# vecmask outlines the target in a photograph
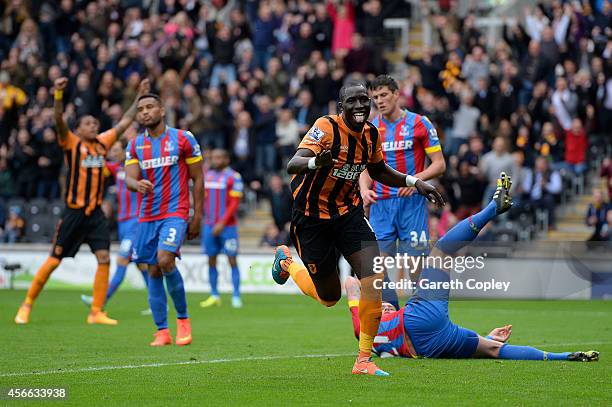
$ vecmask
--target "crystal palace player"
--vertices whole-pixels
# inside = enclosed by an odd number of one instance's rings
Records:
[[[427,180],[435,178],[443,174],[445,170],[445,163],[438,137],[435,129],[427,117],[401,109],[399,102],[399,88],[395,79],[388,75],[380,75],[371,84],[372,97],[378,108],[380,114],[374,118],[373,123],[379,130],[384,160],[397,171],[413,174],[420,179]],[[399,252],[418,256],[426,250],[429,239],[428,212],[425,197],[414,193],[414,188],[405,187],[399,188],[389,187],[376,181],[372,187],[372,180],[365,170],[360,177],[360,190],[365,206],[371,205],[369,219],[380,245],[382,254],[394,256],[399,238]],[[430,158],[431,164],[425,168],[426,155]]]
[[[124,280],[128,266],[131,260],[132,251],[133,245],[137,238],[138,234],[138,212],[141,199],[141,195],[134,191],[130,191],[127,187],[125,180],[126,176],[124,167],[126,154],[125,150],[127,143],[124,139],[117,141],[110,150],[109,155],[115,161],[107,162],[107,167],[115,181],[117,201],[117,211],[118,233],[120,244],[119,252],[117,256],[117,267],[107,291],[105,303],[106,304]],[[82,295],[81,298],[84,303],[91,304],[93,297]],[[145,284],[148,284],[148,275],[146,271],[141,271]]]
[[[137,121],[146,129],[128,144],[126,158],[126,183],[129,189],[143,194],[139,216],[138,240],[135,245],[133,259],[141,267],[147,267],[149,274],[149,303],[157,329],[152,346],[164,346],[172,343],[167,320],[167,301],[164,282],[173,301],[177,316],[177,329],[176,344],[180,346],[190,344],[192,339],[183,280],[175,264],[175,259],[180,253],[180,247],[186,235],[191,240],[199,235],[202,211],[203,185],[200,146],[190,132],[169,127],[164,123],[165,111],[159,97],[153,93],[139,97],[137,107]],[[189,179],[193,180],[194,215],[189,223],[190,198],[189,193]]]
[[[221,301],[217,287],[218,274],[217,269],[217,255],[221,252],[227,255],[231,268],[233,289],[232,304],[234,308],[243,307],[239,289],[240,281],[240,273],[236,258],[239,245],[237,219],[237,214],[244,187],[240,174],[229,167],[229,155],[226,150],[216,149],[211,152],[210,161],[210,166],[205,175],[205,206],[204,210],[205,220],[202,230],[202,250],[208,255],[209,271],[209,279],[211,287],[211,296],[200,303],[200,307],[206,308],[215,305],[221,305]]]
[[[337,270],[336,250],[343,254],[361,281],[363,294],[359,303],[360,326],[359,353],[352,372],[356,374],[387,375],[370,360],[373,341],[378,329],[381,315],[381,292],[375,288],[375,281],[382,280],[381,275],[373,272],[374,258],[380,255],[375,236],[365,218],[358,188],[358,180],[361,173],[367,168],[374,179],[387,185],[396,187],[415,186],[419,192],[438,205],[443,205],[443,199],[435,188],[416,178],[394,170],[384,162],[381,149],[381,140],[376,127],[366,122],[372,103],[363,84],[347,84],[340,90],[341,115],[320,117],[304,137],[296,153],[288,164],[288,172],[294,175],[291,185],[294,197],[294,207],[291,225],[291,237],[300,257],[307,267],[294,263],[286,245],[277,249],[272,271],[273,280],[282,285],[291,276],[302,292],[326,306],[332,306],[341,298],[341,286]]]
[[[101,209],[103,186],[103,171],[108,150],[118,137],[132,122],[136,113],[136,100],[114,128],[98,135],[99,121],[89,115],[79,118],[75,134],[69,130],[63,118],[63,92],[68,83],[68,78],[60,78],[55,81],[54,107],[56,126],[58,131],[59,143],[65,153],[68,175],[66,179],[66,207],[57,226],[51,254],[35,275],[26,297],[15,318],[16,324],[27,324],[32,305],[47,281],[50,275],[58,266],[63,258],[74,257],[83,243],[87,242],[96,257],[98,264],[94,282],[91,311],[86,322],[93,324],[117,325],[117,321],[109,318],[102,310],[104,304],[108,286],[109,266],[110,258],[109,254],[110,240],[108,222]],[[148,92],[149,86],[148,80],[143,80],[139,86],[138,96]]]
[[[599,357],[598,351],[556,353],[543,351],[532,347],[511,345],[506,343],[512,333],[512,324],[495,329],[485,337],[481,337],[473,331],[456,325],[450,320],[448,312],[449,289],[419,289],[409,301],[397,311],[390,303],[383,303],[382,318],[373,347],[375,353],[383,357],[396,356],[410,358],[416,357],[439,358],[492,358],[518,360],[596,361]],[[454,226],[437,243],[431,255],[444,257],[452,255],[462,247],[475,239],[481,229],[494,217],[510,209],[512,202],[509,193],[511,181],[503,172],[498,180],[498,186],[493,199],[485,209]],[[358,308],[360,293],[360,285],[358,280],[348,277],[345,283],[355,334],[359,339],[360,327]],[[428,280],[428,286],[438,283],[449,282],[449,272],[432,268],[425,268],[420,277]]]

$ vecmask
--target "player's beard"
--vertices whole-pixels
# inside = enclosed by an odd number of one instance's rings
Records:
[[[154,123],[147,125],[143,126],[148,130],[151,131],[157,128],[162,121],[161,117],[159,120],[158,120]]]

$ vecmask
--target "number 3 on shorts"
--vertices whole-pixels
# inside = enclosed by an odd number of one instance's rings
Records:
[[[176,238],[176,234],[177,232],[176,228],[169,228],[169,234],[167,240],[169,242],[174,242]]]

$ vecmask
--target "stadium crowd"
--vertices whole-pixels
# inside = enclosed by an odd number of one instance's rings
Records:
[[[0,225],[18,223],[6,204],[14,197],[56,199],[62,194],[63,158],[53,126],[52,81],[63,75],[71,78],[66,100],[67,121],[73,126],[78,116],[92,113],[106,130],[118,121],[133,99],[141,78],[149,77],[165,103],[167,124],[191,130],[204,147],[223,147],[232,153],[232,167],[241,173],[247,184],[271,199],[275,220],[261,242],[279,242],[274,230],[282,232],[286,214],[278,205],[288,194],[279,177],[270,178],[286,163],[303,135],[319,115],[337,112],[337,92],[347,78],[367,80],[392,68],[384,58],[383,20],[388,17],[409,17],[410,10],[403,1],[355,0],[308,1],[304,0],[213,0],[209,1],[177,0],[140,1],[122,0],[81,0],[43,1],[11,0],[0,4],[3,25],[0,46]],[[447,161],[447,174],[440,180],[451,205],[433,217],[440,235],[457,220],[478,209],[493,193],[496,176],[503,170],[513,175],[515,200],[521,209],[542,208],[548,212],[548,226],[555,228],[554,209],[566,177],[582,176],[595,166],[588,161],[589,148],[596,144],[609,145],[612,120],[612,4],[608,1],[552,2],[526,8],[521,19],[503,26],[503,39],[488,47],[486,35],[475,26],[476,14],[461,16],[452,7],[444,12],[424,1],[421,8],[434,27],[434,45],[407,57],[398,77],[404,107],[429,117],[439,131]],[[3,238],[17,240],[20,234],[13,232]],[[133,137],[138,130],[133,127],[126,137]]]

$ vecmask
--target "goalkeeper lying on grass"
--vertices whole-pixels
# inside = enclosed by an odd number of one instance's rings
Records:
[[[404,357],[451,358],[491,358],[515,360],[544,360],[597,361],[600,356],[598,351],[556,353],[543,351],[532,347],[506,344],[512,332],[512,325],[494,329],[488,336],[483,337],[471,330],[458,326],[450,320],[448,311],[449,289],[417,289],[415,295],[407,301],[406,305],[397,311],[393,305],[383,302],[381,322],[373,346],[374,352],[382,357],[398,356]],[[513,205],[509,192],[511,184],[510,177],[503,172],[498,180],[498,187],[489,205],[480,212],[460,222],[445,234],[437,243],[432,251],[431,256],[450,257],[468,243],[475,239],[481,229],[496,216],[507,211]],[[360,294],[360,283],[356,278],[348,277],[345,283],[355,334],[358,338],[359,328],[358,306]],[[420,279],[428,279],[430,283],[450,282],[449,271],[424,267]],[[443,285],[434,284],[437,288]]]

